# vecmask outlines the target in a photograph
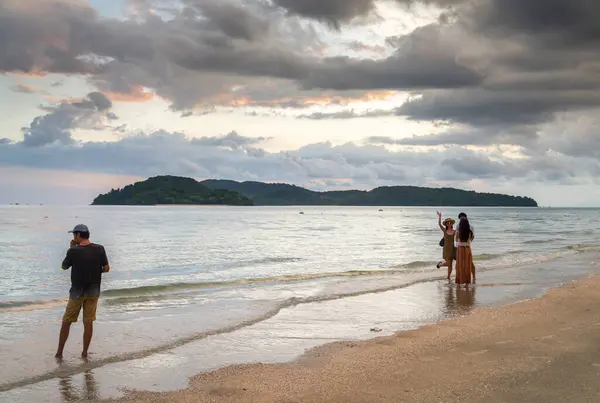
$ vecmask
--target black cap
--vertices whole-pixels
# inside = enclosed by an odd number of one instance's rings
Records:
[[[72,228],[74,229],[67,232],[72,233],[79,232],[82,233],[89,233],[89,230],[87,226],[83,224],[79,224]]]
[[[462,212],[458,215],[459,220],[460,219],[464,217],[465,218],[467,218],[467,217],[466,213]]]

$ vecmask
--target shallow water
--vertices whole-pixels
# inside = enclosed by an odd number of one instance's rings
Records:
[[[0,235],[0,262],[4,268],[0,290],[0,358],[5,364],[0,370],[0,401],[27,401],[40,395],[57,402],[83,392],[87,384],[99,397],[116,396],[119,388],[126,386],[157,390],[186,386],[188,376],[227,364],[252,361],[275,362],[293,359],[307,349],[333,340],[366,338],[412,328],[484,305],[505,303],[532,297],[564,281],[595,272],[600,240],[598,210],[468,208],[476,234],[474,249],[480,280],[474,292],[464,292],[441,281],[445,269],[434,269],[442,251],[437,244],[441,236],[434,208],[371,208],[301,207],[270,208],[118,207],[9,207],[0,207],[0,221],[7,230]],[[81,324],[74,324],[62,366],[52,359],[70,277],[59,268],[69,238],[65,231],[80,221],[90,225],[94,240],[106,246],[112,269],[105,279],[92,348],[94,354],[87,364],[76,358],[81,346]],[[458,208],[444,212],[456,218]]]

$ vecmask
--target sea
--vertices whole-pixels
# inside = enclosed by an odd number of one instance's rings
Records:
[[[165,391],[187,387],[190,376],[229,365],[260,362],[271,363],[292,361],[316,346],[340,340],[359,340],[388,335],[472,312],[474,308],[509,304],[536,297],[561,284],[600,272],[600,209],[525,208],[343,207],[107,206],[20,206],[0,206],[0,402],[58,402],[119,397],[131,390]],[[82,322],[73,325],[62,363],[54,359],[60,325],[70,286],[70,272],[60,268],[71,238],[67,231],[80,222],[90,226],[91,240],[105,246],[112,270],[103,277],[102,292],[88,360],[81,359]],[[465,290],[446,280],[446,268],[435,268],[442,255],[436,212],[440,208],[444,217],[456,218],[461,211],[467,213],[476,234],[472,249],[477,270],[477,284]]]

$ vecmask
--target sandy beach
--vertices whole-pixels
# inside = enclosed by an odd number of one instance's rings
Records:
[[[232,366],[196,376],[188,389],[166,393],[132,393],[118,402],[372,402],[595,402],[600,394],[600,296],[600,275],[552,289],[541,298],[498,308],[481,308],[466,316],[386,337],[356,342],[338,342],[314,349],[293,363],[283,364]]]

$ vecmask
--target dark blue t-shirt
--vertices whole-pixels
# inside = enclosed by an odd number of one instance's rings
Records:
[[[96,297],[100,295],[100,289],[103,270],[103,267],[108,265],[108,259],[104,247],[99,244],[92,243],[84,246],[78,245],[70,248],[67,252],[62,264],[63,269],[71,268],[71,287],[69,292],[71,299],[78,299],[84,296],[91,297]]]

